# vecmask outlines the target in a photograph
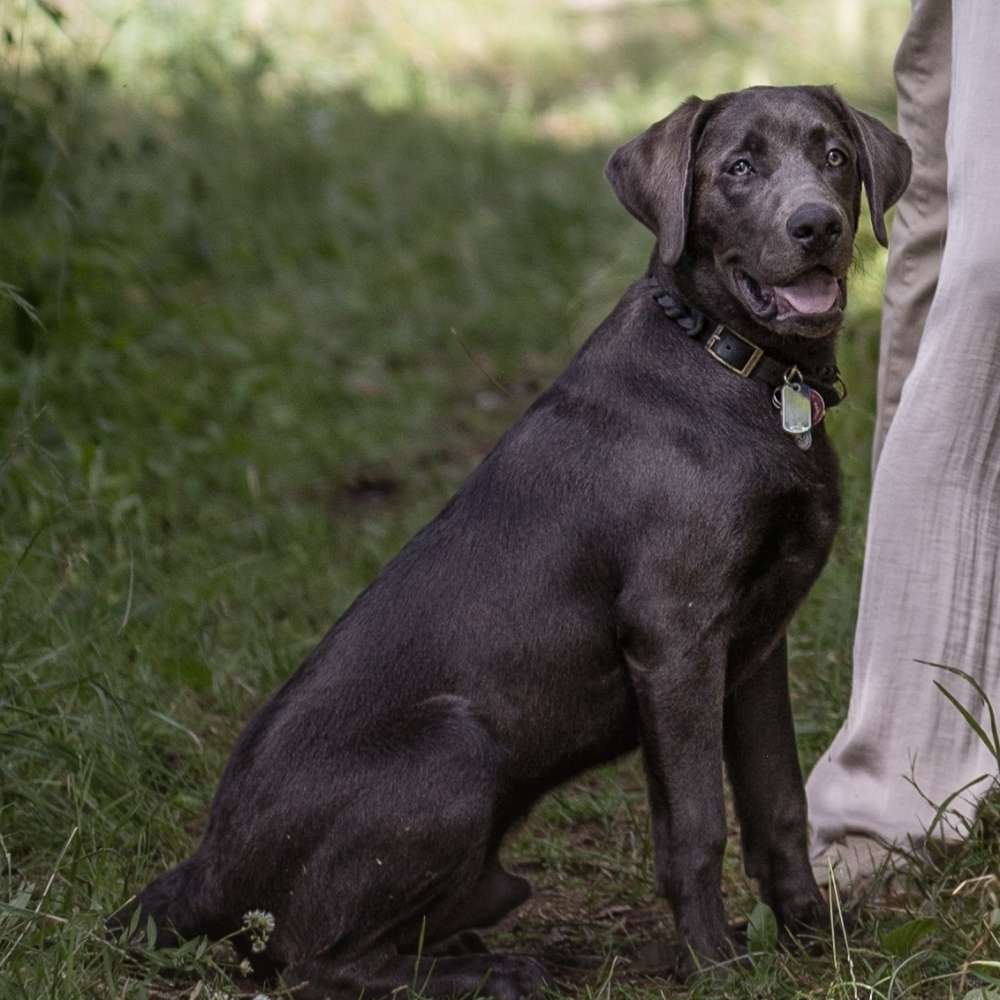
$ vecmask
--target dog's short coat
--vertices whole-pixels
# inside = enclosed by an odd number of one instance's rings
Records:
[[[648,276],[632,286],[562,374],[509,431],[441,512],[388,565],[240,735],[217,791],[204,837],[194,856],[158,878],[110,922],[121,928],[136,905],[159,926],[159,940],[232,934],[253,908],[271,912],[277,924],[262,954],[235,938],[262,975],[279,970],[309,998],[377,997],[412,981],[443,997],[475,988],[503,1000],[532,995],[542,968],[530,958],[464,951],[461,931],[491,925],[530,895],[527,881],[502,869],[498,856],[505,833],[549,790],[581,771],[641,746],[648,776],[658,892],[670,901],[682,940],[696,959],[710,962],[733,954],[719,887],[724,840],[723,763],[733,786],[747,870],[785,927],[810,923],[823,909],[806,854],[806,814],[787,691],[785,628],[826,559],[838,520],[836,457],[820,424],[808,451],[783,432],[767,386],[727,371],[665,315],[651,295],[655,285],[667,288],[788,364],[808,365],[840,326],[863,181],[876,235],[885,242],[883,214],[908,183],[910,153],[901,139],[824,88],[756,88],[686,104],[613,154],[606,172],[620,200],[658,237]]]

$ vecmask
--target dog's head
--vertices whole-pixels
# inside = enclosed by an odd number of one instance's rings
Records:
[[[875,236],[884,246],[887,242],[884,213],[899,198],[909,181],[911,158],[907,143],[877,120],[847,105],[831,87],[757,87],[704,101],[694,97],[613,154],[606,167],[607,176],[624,206],[657,235],[659,259],[670,269],[680,290],[714,317],[737,328],[762,327],[775,333],[822,337],[838,329],[846,300],[846,281],[860,209],[860,188],[865,187]]]

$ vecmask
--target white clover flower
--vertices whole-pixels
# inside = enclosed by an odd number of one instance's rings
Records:
[[[251,941],[251,950],[255,953],[264,952],[267,942],[275,927],[275,919],[271,913],[263,910],[250,910],[243,915],[242,924]]]
[[[241,974],[245,976],[251,975],[252,971],[252,965],[249,959],[245,958],[240,962],[238,967]]]
[[[273,916],[270,912],[261,910],[252,910],[245,913],[242,920],[243,926],[249,930],[263,933],[270,936],[275,927],[275,920]]]

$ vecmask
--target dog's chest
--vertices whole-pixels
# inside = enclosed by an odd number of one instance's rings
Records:
[[[776,474],[761,479],[763,484],[747,496],[742,510],[733,511],[726,526],[730,550],[727,556],[719,554],[728,563],[729,579],[734,588],[733,631],[745,637],[759,636],[770,630],[783,628],[822,570],[833,542],[839,518],[839,494],[835,458],[824,441],[824,452],[801,464],[795,474]]]

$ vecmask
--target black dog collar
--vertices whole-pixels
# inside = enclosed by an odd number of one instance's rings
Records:
[[[763,382],[776,392],[788,381],[792,372],[799,371],[804,382],[819,393],[826,408],[837,406],[846,396],[846,388],[831,354],[828,362],[816,368],[788,365],[766,354],[762,348],[720,323],[716,323],[683,301],[674,291],[658,287],[652,293],[657,303],[689,338],[703,345],[710,356],[731,371],[745,378],[753,378]]]

